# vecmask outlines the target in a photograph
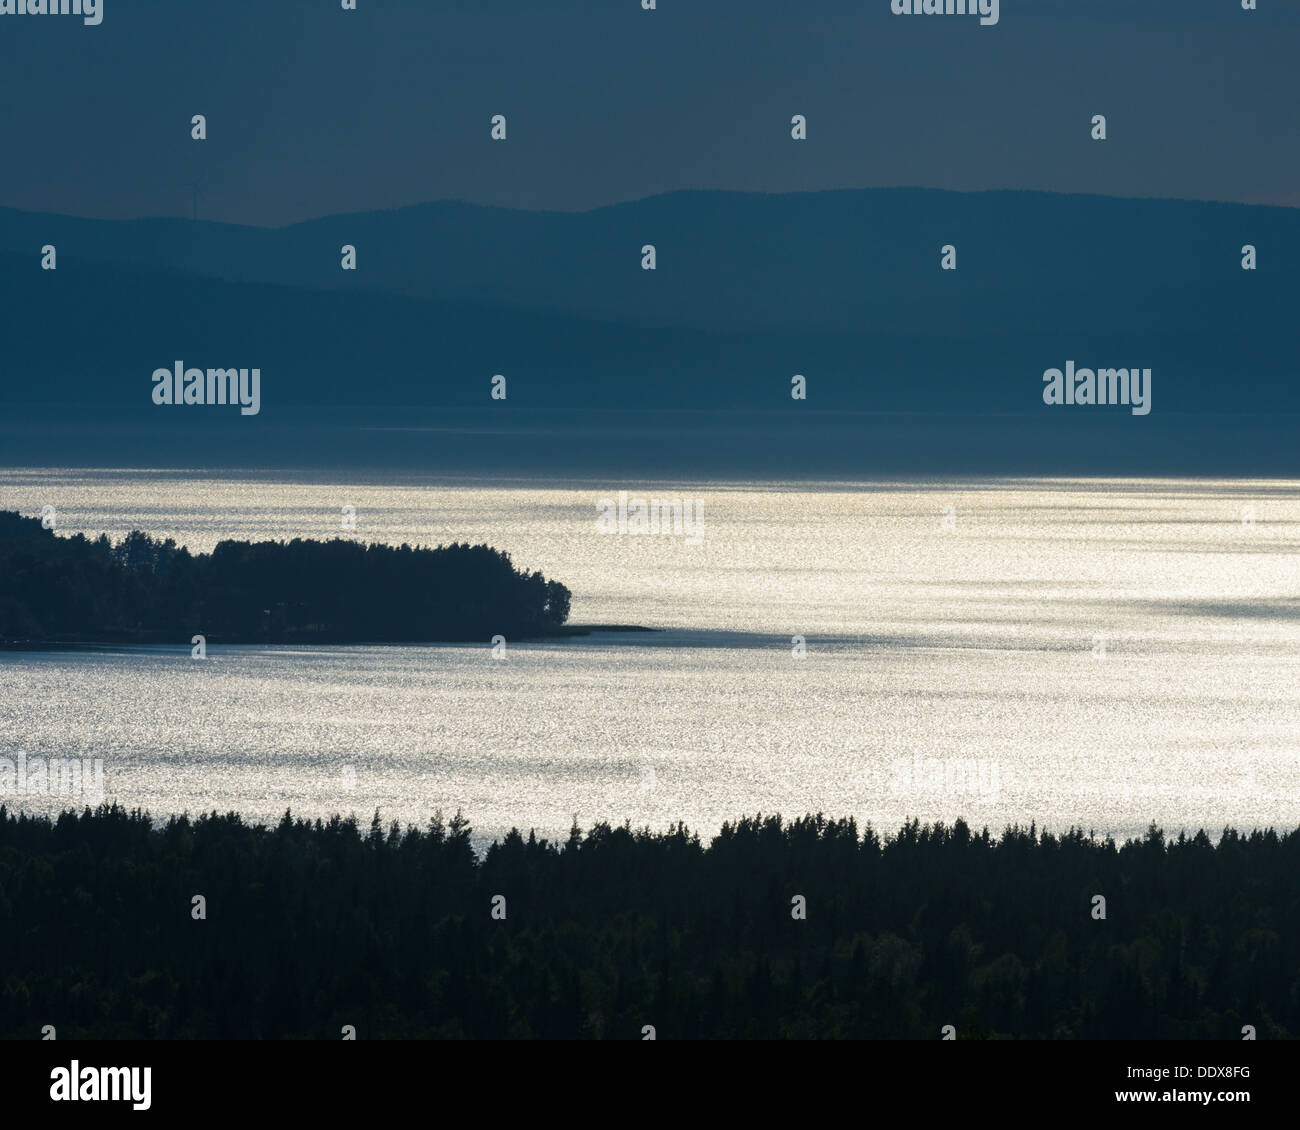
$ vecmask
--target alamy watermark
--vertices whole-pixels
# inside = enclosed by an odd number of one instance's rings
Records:
[[[595,503],[600,513],[595,521],[598,532],[634,535],[650,534],[681,535],[685,537],[685,544],[695,546],[702,543],[704,531],[702,499],[645,499],[629,495],[628,491],[620,491],[617,500],[602,498]]]
[[[894,15],[971,15],[980,17],[979,23],[983,26],[994,26],[998,24],[1000,13],[1000,0],[891,0],[891,10]]]
[[[107,1067],[81,1066],[80,1061],[73,1059],[67,1067],[55,1067],[50,1074],[49,1098],[54,1102],[78,1101],[113,1102],[129,1102],[134,1110],[145,1111],[151,1108],[151,1067]]]
[[[890,793],[915,799],[922,797],[978,797],[983,800],[995,802],[1000,795],[1003,775],[1001,763],[995,759],[951,758],[896,758],[891,762]]]
[[[1094,370],[1087,368],[1076,368],[1074,360],[1068,360],[1064,369],[1050,368],[1043,372],[1043,402],[1048,405],[1129,405],[1134,416],[1145,416],[1151,411],[1152,373],[1151,368],[1103,368]]]
[[[102,0],[0,0],[0,15],[71,15],[82,16],[84,25],[97,26],[102,22],[103,14]]]
[[[183,361],[177,360],[172,369],[160,368],[154,371],[152,399],[157,405],[240,405],[241,416],[257,415],[260,410],[260,369],[213,369],[185,368]]]
[[[104,772],[102,759],[29,758],[23,753],[18,753],[16,760],[0,756],[0,800],[9,796],[63,796],[82,799],[86,803],[97,806],[104,802]]]

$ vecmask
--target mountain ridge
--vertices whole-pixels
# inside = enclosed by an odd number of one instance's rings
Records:
[[[804,427],[811,412],[844,413],[836,443],[854,442],[849,425],[863,414],[1021,415],[1037,436],[998,433],[997,444],[1023,448],[1030,467],[1054,465],[1043,435],[1075,434],[1083,457],[1095,441],[1097,471],[1150,462],[1139,448],[1162,433],[1162,451],[1210,443],[1233,466],[1250,466],[1259,439],[1232,419],[1300,411],[1299,364],[1289,328],[1300,291],[1292,263],[1300,261],[1300,212],[1268,206],[1131,201],[1011,191],[967,194],[930,190],[839,190],[828,193],[766,194],[673,193],[583,214],[537,213],[444,203],[268,230],[177,221],[93,221],[0,210],[0,302],[7,324],[0,364],[0,402],[31,415],[41,405],[87,408],[129,422],[144,451],[174,450],[178,436],[212,444],[236,425],[243,436],[296,427],[300,444],[309,412],[370,406],[375,426],[402,425],[407,413],[479,412],[489,434],[497,418],[523,428],[529,413],[766,412],[775,429]],[[232,426],[224,407],[155,405],[150,374],[179,362],[201,368],[258,367],[262,374],[262,413]],[[1137,420],[1123,407],[1047,406],[1042,374],[1072,362],[1079,368],[1134,367],[1153,371],[1153,415]],[[345,241],[357,245],[359,270],[341,271],[337,252]],[[40,248],[48,241],[58,246],[58,270],[40,271]],[[658,247],[658,270],[640,270],[642,239]],[[979,469],[979,427],[962,441],[972,469]],[[1241,270],[1241,247],[1258,246],[1258,270]],[[957,271],[940,270],[941,247],[956,246]],[[952,443],[942,428],[917,440],[921,448]],[[1295,469],[1269,439],[1267,466]],[[490,399],[496,374],[507,378],[508,401]],[[791,400],[791,380],[806,377],[808,401]],[[881,430],[863,425],[858,437],[879,447]]]

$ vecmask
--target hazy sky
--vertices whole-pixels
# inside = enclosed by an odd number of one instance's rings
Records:
[[[451,198],[529,208],[583,209],[685,187],[771,191],[897,185],[974,189],[1003,187],[1300,205],[1300,3],[1260,0],[1261,11],[1245,12],[1237,0],[1002,0],[998,25],[984,28],[973,17],[893,16],[888,0],[663,0],[649,13],[635,0],[359,0],[358,11],[342,11],[338,0],[240,1],[104,0],[103,23],[90,28],[73,16],[0,16],[0,205],[101,217],[189,214],[191,179],[203,175],[202,218],[271,226],[326,214]],[[1101,145],[1088,137],[1093,113],[1108,115],[1110,139]],[[491,142],[489,119],[498,112],[509,118],[509,140]],[[796,112],[808,116],[809,141],[792,142],[789,121]],[[207,114],[209,141],[190,141],[190,118]]]

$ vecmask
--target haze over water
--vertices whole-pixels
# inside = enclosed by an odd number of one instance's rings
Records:
[[[0,652],[0,756],[104,758],[107,797],[160,814],[234,809],[253,819],[350,813],[416,822],[461,808],[483,838],[516,826],[553,837],[600,819],[659,827],[681,820],[705,834],[747,812],[851,814],[888,832],[910,816],[1001,827],[1015,822],[1137,836],[1153,821],[1169,831],[1300,824],[1300,571],[1300,496],[1294,482],[1040,480],[837,484],[574,482],[542,488],[533,481],[366,479],[362,484],[309,475],[205,475],[135,471],[0,471],[0,507],[31,515],[55,505],[60,533],[145,531],[205,551],[222,538],[352,537],[395,543],[488,542],[573,590],[572,623],[638,624],[663,630],[534,642],[509,641],[499,660],[488,646],[210,647],[207,661],[191,660],[188,639],[169,647]],[[597,532],[597,502],[620,492],[703,503],[703,540]],[[340,531],[342,507],[356,507],[356,533]],[[22,806],[42,811],[59,805],[28,796]]]

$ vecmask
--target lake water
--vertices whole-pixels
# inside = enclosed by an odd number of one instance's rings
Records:
[[[0,756],[103,758],[106,797],[158,813],[238,810],[253,819],[346,812],[416,823],[461,808],[481,838],[518,826],[553,838],[598,819],[661,827],[681,819],[704,834],[747,812],[851,814],[888,832],[908,817],[1091,830],[1136,836],[1154,820],[1168,831],[1300,825],[1300,483],[1046,480],[832,484],[461,481],[337,481],[313,475],[0,470],[0,507],[32,514],[54,505],[60,532],[151,532],[205,551],[222,537],[336,537],[344,507],[355,507],[357,538],[390,542],[486,541],[573,590],[573,622],[647,625],[663,631],[492,646],[216,647],[195,661],[185,640],[172,647],[0,652]],[[681,498],[702,505],[702,536],[599,533],[597,503],[624,490],[643,498]],[[62,802],[10,793],[5,802],[44,811]]]

